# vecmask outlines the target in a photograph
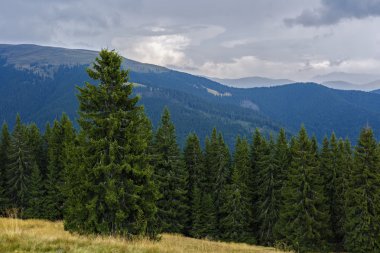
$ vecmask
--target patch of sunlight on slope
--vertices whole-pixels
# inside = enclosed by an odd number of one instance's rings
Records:
[[[163,234],[162,239],[157,242],[145,239],[129,240],[113,237],[89,236],[80,236],[64,231],[62,222],[53,222],[38,220],[21,220],[5,218],[0,218],[0,252],[30,252],[91,253],[105,253],[109,252],[116,253],[194,253],[264,253],[281,252],[272,248],[252,246],[245,244],[215,242],[184,237],[179,235]]]

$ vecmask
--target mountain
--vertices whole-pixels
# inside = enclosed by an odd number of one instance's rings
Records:
[[[39,46],[35,45],[0,45],[0,121],[6,121],[12,126],[17,112],[25,122],[35,121],[39,127],[43,128],[47,121],[51,121],[60,116],[62,112],[66,112],[74,120],[78,107],[76,85],[82,86],[85,81],[90,81],[85,70],[98,54],[98,52],[86,50],[78,50]],[[280,126],[265,116],[253,110],[236,105],[220,103],[221,97],[216,94],[215,90],[222,91],[224,86],[204,78],[174,71],[158,66],[136,62],[128,59],[124,59],[124,67],[130,70],[131,81],[138,83],[134,92],[142,97],[141,103],[145,106],[147,112],[152,121],[153,125],[157,126],[163,107],[168,106],[172,114],[173,121],[176,125],[179,141],[183,143],[188,133],[195,130],[203,140],[211,131],[215,127],[224,133],[226,141],[232,146],[237,134],[248,136],[257,127],[267,133],[279,130]]]
[[[312,78],[313,81],[324,85],[331,88],[349,90],[357,90],[370,91],[375,89],[380,88],[380,75],[367,74],[353,73],[337,72],[333,72],[325,75],[319,75]]]
[[[380,79],[380,75],[369,74],[357,73],[336,72],[335,72],[333,72],[323,75],[318,75],[312,78],[313,81],[323,83],[323,82],[334,81],[340,81],[357,84],[364,84],[372,82]]]
[[[229,87],[208,79],[154,65],[141,63],[125,59],[124,67],[130,69],[131,82],[136,83],[135,93],[139,95],[154,126],[157,126],[163,107],[169,106],[179,139],[182,144],[189,131],[195,131],[202,139],[209,134],[214,126],[223,132],[227,143],[232,147],[237,135],[250,136],[256,126],[268,134],[284,126],[289,133],[295,133],[303,122],[310,134],[315,134],[319,141],[333,130],[339,137],[348,137],[355,142],[361,128],[368,124],[373,127],[380,140],[380,94],[366,92],[337,90],[313,83],[296,83],[274,87],[252,88],[239,88]],[[76,85],[82,85],[89,79],[85,70],[98,54],[93,51],[56,48],[31,45],[0,45],[0,121],[6,120],[11,126],[18,111],[24,121],[35,121],[40,127],[57,117],[64,111],[74,120],[78,106],[76,95]]]
[[[266,87],[282,85],[287,84],[294,83],[294,81],[287,79],[274,79],[263,77],[254,76],[252,77],[247,77],[235,79],[227,79],[213,78],[215,77],[209,78],[209,79],[228,86],[239,88],[245,88],[262,87]]]

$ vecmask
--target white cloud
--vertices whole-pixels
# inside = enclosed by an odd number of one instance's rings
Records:
[[[181,35],[160,35],[158,36],[154,36],[136,37],[132,39],[127,37],[120,37],[114,38],[112,42],[112,46],[118,48],[126,57],[143,62],[166,66],[175,65],[185,65],[189,63],[183,50],[190,44],[190,39],[185,36]]]
[[[288,77],[293,75],[295,70],[301,67],[301,63],[291,63],[277,62],[266,60],[260,59],[254,56],[242,56],[244,57],[234,59],[230,62],[212,62],[210,61],[203,64],[199,70],[203,75],[210,76],[214,76],[224,78],[236,78],[246,76],[255,76],[255,75],[271,77],[283,78]]]

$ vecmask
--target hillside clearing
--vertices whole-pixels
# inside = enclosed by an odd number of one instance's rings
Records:
[[[193,239],[177,235],[164,234],[159,242],[155,242],[143,239],[133,241],[129,241],[118,238],[93,236],[89,237],[73,235],[63,230],[63,222],[53,222],[38,220],[20,220],[16,219],[0,218],[0,252],[45,252],[64,253],[68,252],[93,253],[101,253],[109,252],[116,253],[120,252],[147,253],[190,253],[194,252],[211,253],[213,252],[224,253],[260,253],[281,252],[272,248],[253,246],[243,244],[215,242],[204,240]]]

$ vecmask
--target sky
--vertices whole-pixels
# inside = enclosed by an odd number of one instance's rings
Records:
[[[0,43],[19,44],[33,44],[99,50],[103,48],[116,49],[121,55],[134,60],[163,66],[199,75],[223,78],[236,78],[250,76],[262,76],[274,78],[288,78],[293,80],[302,81],[310,79],[314,76],[331,72],[367,73],[380,74],[380,0],[181,0],[32,0],[0,0]]]

